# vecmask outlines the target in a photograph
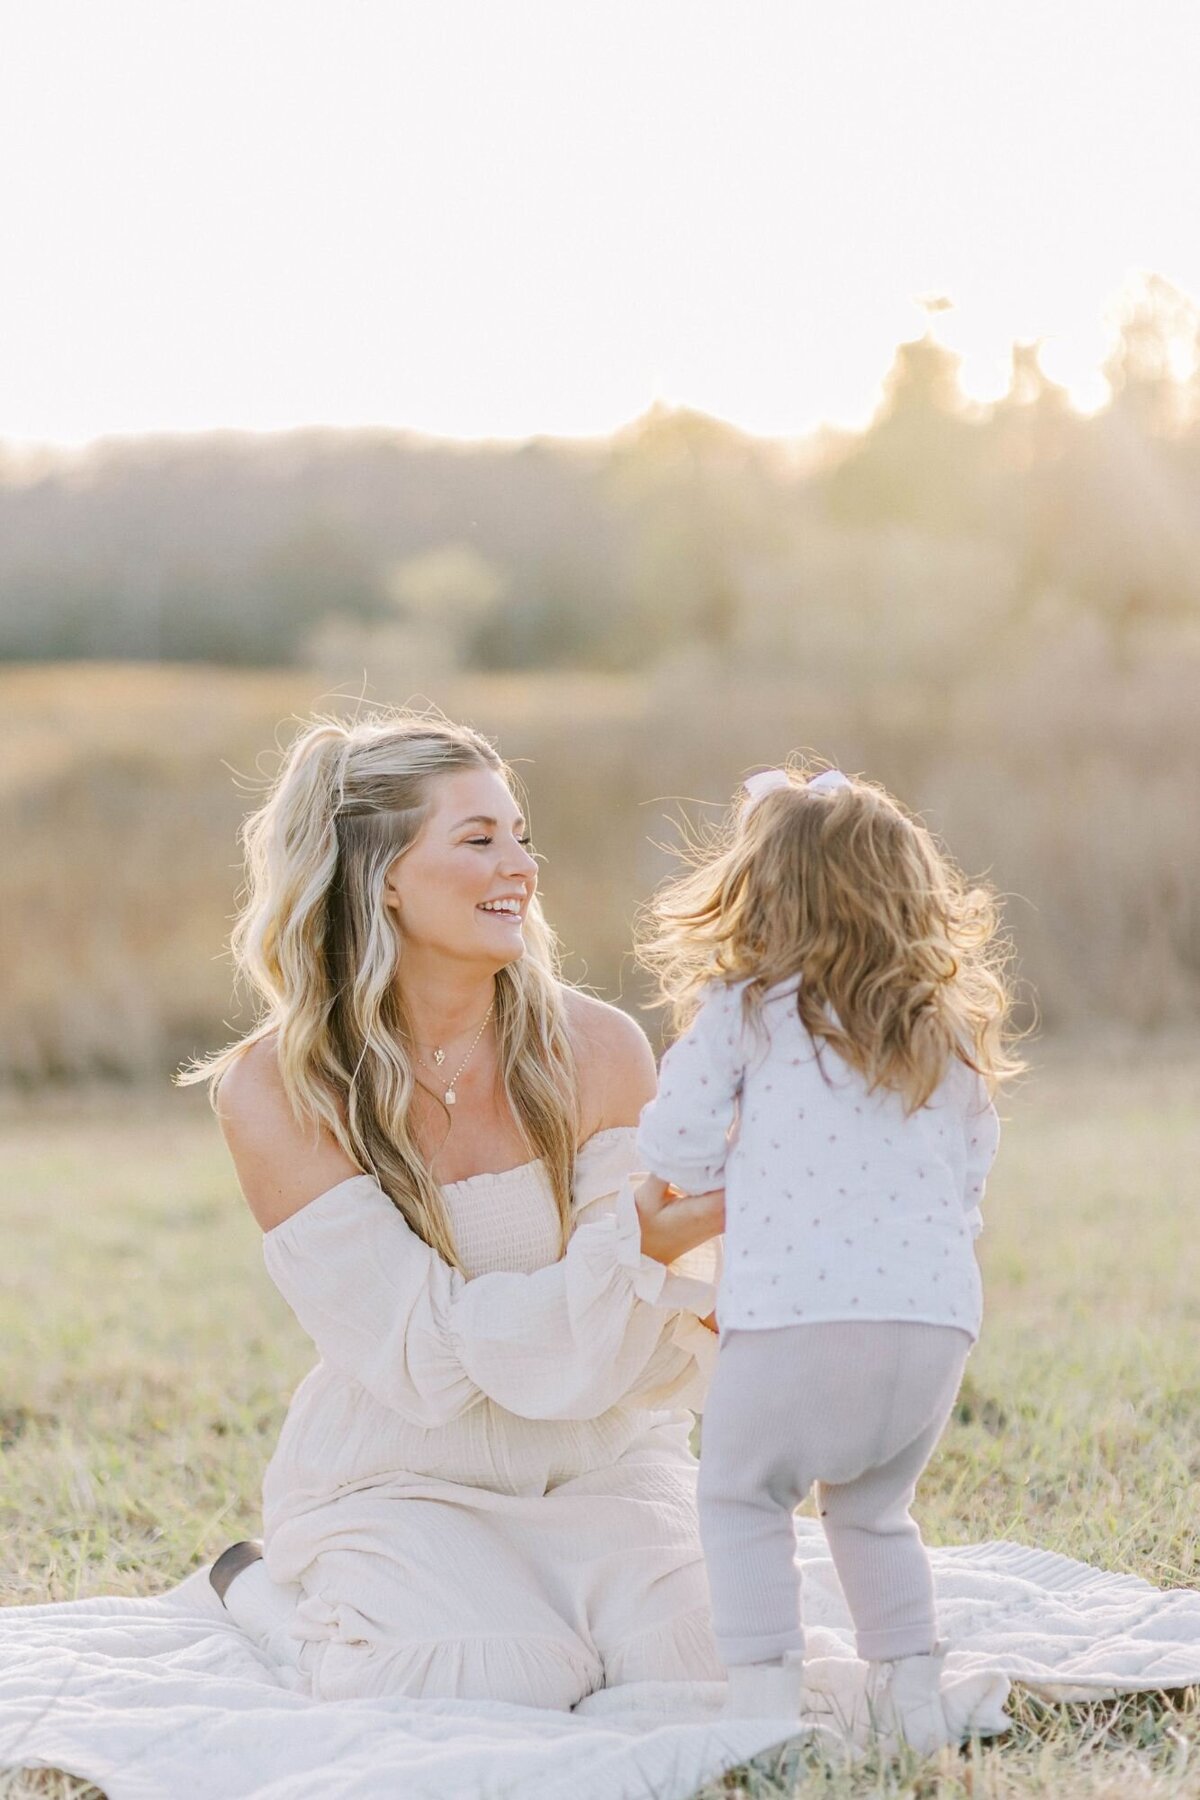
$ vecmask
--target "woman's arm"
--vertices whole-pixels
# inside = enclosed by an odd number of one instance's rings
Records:
[[[226,1078],[221,1095],[222,1121],[248,1201],[267,1234],[263,1242],[269,1272],[324,1357],[401,1415],[429,1429],[458,1416],[487,1396],[514,1413],[539,1418],[596,1417],[624,1396],[653,1355],[672,1305],[666,1261],[644,1255],[631,1192],[619,1196],[614,1212],[578,1228],[561,1260],[529,1274],[501,1271],[465,1280],[414,1233],[373,1178],[358,1173],[339,1149],[292,1121],[272,1052],[264,1052]],[[675,1233],[680,1252],[710,1234],[693,1226]]]
[[[492,1271],[467,1280],[416,1235],[373,1178],[362,1176],[339,1185],[265,1234],[264,1251],[268,1272],[327,1363],[354,1379],[381,1403],[423,1428],[436,1428],[488,1398],[519,1416],[543,1419],[592,1418],[606,1411],[627,1393],[654,1353],[667,1319],[678,1309],[677,1282],[663,1265],[641,1254],[636,1213],[628,1187],[618,1196],[615,1211],[577,1228],[560,1260],[530,1272]]]

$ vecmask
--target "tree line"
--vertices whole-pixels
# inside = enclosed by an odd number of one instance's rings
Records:
[[[746,667],[820,663],[830,675],[939,670],[944,680],[1015,632],[1086,614],[1120,657],[1143,634],[1194,630],[1200,621],[1200,317],[1189,299],[1153,276],[1127,295],[1108,367],[1109,405],[1084,418],[1043,371],[1035,345],[1014,346],[1009,392],[992,406],[969,404],[959,385],[958,359],[930,332],[899,347],[872,426],[796,452],[693,412],[659,406],[607,441],[460,446],[387,431],[312,431],[257,437],[232,433],[109,442],[25,476],[0,462],[0,659],[127,659],[269,666],[310,662],[340,631],[343,648],[434,655],[456,670],[638,669],[690,646]]]

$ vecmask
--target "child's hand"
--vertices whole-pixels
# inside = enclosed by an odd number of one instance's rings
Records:
[[[696,1195],[682,1195],[656,1176],[646,1175],[634,1191],[641,1225],[641,1248],[652,1259],[668,1264],[724,1230],[724,1190],[720,1189]]]

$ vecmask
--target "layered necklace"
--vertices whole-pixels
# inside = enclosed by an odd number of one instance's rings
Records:
[[[451,1078],[443,1093],[443,1101],[449,1107],[453,1107],[457,1102],[456,1086],[472,1057],[493,1015],[496,1003],[494,997],[486,1014],[463,1060]],[[435,1074],[446,1060],[446,1051],[438,1046],[432,1049],[433,1065],[428,1064],[417,1049],[417,1059],[421,1066]]]

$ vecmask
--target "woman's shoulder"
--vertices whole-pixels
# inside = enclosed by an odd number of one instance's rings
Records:
[[[614,1127],[636,1125],[643,1107],[654,1095],[657,1084],[655,1058],[645,1031],[628,1013],[577,989],[564,986],[562,992],[566,1022],[578,1070],[582,1139]]]
[[[217,1117],[224,1132],[252,1133],[283,1108],[290,1112],[279,1064],[277,1034],[273,1031],[247,1041],[221,1075],[215,1097]]]
[[[223,1075],[216,1096],[217,1117],[247,1203],[263,1230],[270,1230],[324,1192],[361,1172],[321,1123],[298,1118],[289,1099],[279,1065],[277,1039],[273,1032],[251,1041]]]

